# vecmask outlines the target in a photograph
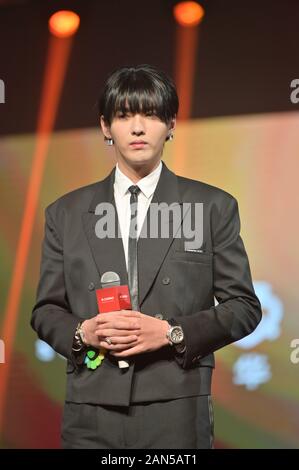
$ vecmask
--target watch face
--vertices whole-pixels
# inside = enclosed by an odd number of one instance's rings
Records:
[[[172,342],[175,344],[179,344],[183,341],[184,337],[182,329],[180,326],[176,326],[172,329],[170,337]]]

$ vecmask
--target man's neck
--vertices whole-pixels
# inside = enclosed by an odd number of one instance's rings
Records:
[[[152,172],[157,168],[160,162],[160,158],[158,161],[145,165],[133,167],[128,165],[122,161],[118,161],[118,166],[122,173],[124,173],[133,183],[137,183],[138,181]]]

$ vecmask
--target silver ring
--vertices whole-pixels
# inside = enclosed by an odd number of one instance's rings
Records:
[[[105,338],[105,342],[107,342],[110,346],[112,343],[112,342],[110,338],[108,337]]]

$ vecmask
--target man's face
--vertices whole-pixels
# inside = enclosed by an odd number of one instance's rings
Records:
[[[160,120],[160,118],[153,114],[143,114],[139,113],[133,114],[128,112],[124,115],[120,110],[114,117],[112,122],[110,128],[106,126],[102,115],[101,120],[101,125],[105,136],[113,139],[117,160],[123,161],[128,165],[132,167],[155,164],[161,157],[166,137],[170,134],[170,129],[174,129],[175,125],[175,119],[172,120],[169,125]],[[143,141],[145,144],[133,144],[137,141]]]

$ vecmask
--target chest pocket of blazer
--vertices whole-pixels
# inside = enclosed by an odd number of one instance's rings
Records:
[[[202,251],[192,251],[178,250],[174,250],[171,257],[171,260],[174,261],[188,262],[197,263],[208,265],[211,265],[213,261],[213,254],[212,252]]]

